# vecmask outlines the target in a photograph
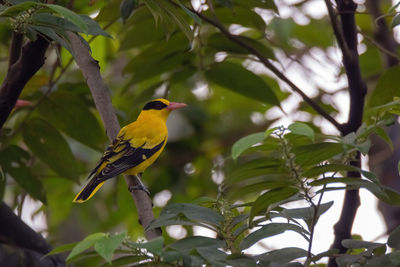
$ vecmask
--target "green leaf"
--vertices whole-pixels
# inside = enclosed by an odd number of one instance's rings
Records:
[[[34,154],[61,176],[75,181],[79,181],[79,176],[78,167],[75,159],[67,142],[57,130],[57,129],[47,122],[41,119],[35,118],[27,122],[23,130],[23,139],[25,143]]]
[[[300,135],[308,137],[314,142],[315,140],[315,136],[314,131],[311,127],[304,123],[298,122],[296,122],[287,127],[293,134]]]
[[[229,39],[223,35],[219,33],[211,34],[207,41],[207,46],[215,49],[218,51],[224,51],[229,53],[242,54],[251,54],[250,51],[237,44]],[[236,35],[236,38],[240,39],[243,42],[257,49],[261,54],[267,58],[275,58],[274,53],[271,48],[264,44],[258,41],[251,38],[245,37],[247,36]]]
[[[97,241],[94,245],[94,248],[97,253],[104,258],[107,262],[111,264],[112,257],[114,252],[120,245],[126,237],[126,233],[121,233],[115,235],[109,236],[105,236]]]
[[[72,54],[73,54],[73,51],[71,46],[68,40],[65,39],[61,36],[53,29],[51,27],[36,25],[31,25],[31,28],[41,33],[46,36],[50,39],[56,42],[66,49]],[[67,33],[62,29],[59,28],[58,30],[60,31],[64,31],[65,35]]]
[[[139,5],[138,0],[123,0],[121,3],[120,8],[121,16],[122,14],[123,23],[125,23],[132,13],[138,6]]]
[[[396,66],[386,70],[381,76],[378,80],[375,88],[368,98],[366,102],[366,111],[364,119],[371,122],[371,117],[375,115],[375,113],[371,108],[386,104],[392,101],[394,96],[400,96],[399,84],[395,81],[400,75],[400,66]]]
[[[0,16],[7,17],[12,17],[16,16],[20,13],[28,10],[31,8],[36,7],[39,3],[32,1],[27,1],[25,2],[24,2],[14,5],[8,7],[0,13]]]
[[[388,144],[392,151],[393,151],[394,148],[393,145],[392,141],[388,134],[383,128],[379,127],[375,127],[374,130],[374,132]]]
[[[301,227],[297,225],[286,223],[270,223],[263,226],[259,229],[251,233],[242,240],[239,247],[242,250],[249,248],[257,242],[265,238],[266,238],[277,235],[289,230],[294,231],[300,234],[308,241],[308,239],[307,235],[309,235],[309,234],[306,230]]]
[[[393,18],[391,23],[391,27],[393,28],[399,25],[400,23],[400,13],[396,14]]]
[[[302,219],[307,222],[307,221],[311,221],[313,219],[315,210],[314,207],[307,207],[303,208],[285,209],[281,212],[281,213],[290,218],[297,218]],[[317,218],[328,210],[332,206],[334,202],[332,201],[325,203],[321,204],[318,208]]]
[[[87,34],[92,35],[101,35],[112,39],[112,36],[102,29],[98,23],[90,17],[84,14],[80,14],[81,19],[85,22],[88,28],[87,33]]]
[[[202,22],[199,16],[195,13],[194,13],[187,8],[178,0],[178,4],[186,14],[188,14],[196,23],[200,25]]]
[[[10,145],[1,151],[0,156],[0,163],[3,171],[13,177],[17,184],[34,198],[39,200],[46,205],[46,195],[41,181],[36,176],[32,174],[29,163],[31,158],[28,152],[19,147],[15,145]]]
[[[177,215],[184,215],[187,219],[207,223],[216,226],[220,226],[223,220],[222,215],[211,209],[196,205],[187,203],[175,203],[168,205],[163,209],[159,218],[160,220],[164,217],[170,218]]]
[[[400,249],[400,226],[397,226],[390,234],[387,243],[389,247],[397,249]]]
[[[207,247],[215,249],[220,248],[224,248],[225,244],[223,240],[212,238],[200,236],[191,236],[177,241],[176,242],[169,245],[168,248],[171,248],[180,251],[185,254],[190,253],[191,250],[196,248],[203,247]]]
[[[54,11],[66,19],[67,19],[74,24],[79,28],[85,33],[89,32],[88,31],[88,27],[85,22],[79,15],[68,9],[59,5],[51,4],[47,4],[37,3],[43,6],[47,7]]]
[[[289,198],[294,195],[298,192],[298,188],[291,187],[287,186],[289,187],[284,187],[273,189],[264,193],[260,196],[257,199],[254,203],[251,209],[250,213],[249,222],[252,222],[253,218],[258,215],[259,215],[264,212],[268,211],[268,208],[270,205]]]
[[[72,243],[70,243],[59,246],[55,248],[45,255],[46,256],[48,256],[61,253],[72,250],[76,245],[78,243],[76,242]]]
[[[319,143],[314,144],[295,147],[293,150],[296,156],[296,161],[299,165],[303,166],[307,166],[317,164],[325,161],[330,159],[335,156],[343,152],[343,148],[342,144],[329,142],[325,142]]]
[[[84,239],[76,244],[68,256],[66,260],[68,261],[72,259],[74,257],[80,254],[86,250],[91,247],[99,240],[105,237],[107,235],[104,233],[95,233],[88,236]]]
[[[140,262],[150,259],[150,257],[145,255],[135,255],[133,256],[123,256],[111,261],[113,262],[110,264],[114,267],[119,266],[124,266],[135,265],[135,264],[139,265]],[[111,266],[107,263],[105,263],[105,264],[100,267],[107,267]]]
[[[161,236],[147,242],[141,243],[129,242],[129,245],[136,248],[143,248],[152,253],[158,255],[160,255],[163,249],[164,241],[163,237]]]
[[[235,142],[233,146],[232,147],[232,151],[231,155],[234,160],[238,158],[245,150],[254,145],[264,140],[264,132],[259,132],[261,133],[257,133],[251,134],[242,138]]]
[[[378,248],[384,246],[386,247],[386,244],[382,243],[370,242],[361,240],[349,239],[345,239],[341,241],[341,244],[346,248],[352,249],[367,248],[374,248],[372,249]]]
[[[353,166],[344,164],[323,164],[325,165],[317,166],[313,167],[303,172],[303,176],[311,178],[312,177],[317,177],[323,174],[331,172],[337,172],[350,171],[357,172],[360,170],[359,169]]]
[[[210,70],[206,71],[205,74],[206,77],[209,81],[227,89],[250,98],[272,105],[276,105],[279,106],[279,102],[271,87],[261,78],[252,72],[248,70],[239,64],[227,62],[221,62],[213,65]]]
[[[101,150],[106,139],[104,132],[98,121],[89,109],[91,107],[85,103],[75,94],[66,90],[57,90],[42,102],[39,106],[39,111],[43,118],[47,120],[59,129],[71,137],[86,145],[97,150]]]
[[[216,15],[220,21],[224,24],[237,24],[241,25],[245,27],[252,28],[256,29],[263,33],[265,32],[266,26],[265,22],[259,14],[251,9],[238,6],[236,6],[232,9],[226,8],[215,8]],[[208,9],[205,14],[212,17]]]
[[[270,263],[284,264],[290,262],[295,259],[301,258],[307,256],[307,251],[303,249],[294,247],[287,247],[289,248],[285,248],[271,251],[257,256],[256,258],[261,261],[259,263],[264,265],[262,266],[269,266]]]

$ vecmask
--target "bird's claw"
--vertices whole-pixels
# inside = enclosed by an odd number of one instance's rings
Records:
[[[129,186],[128,190],[132,193],[133,191],[138,190],[145,191],[143,192],[147,193],[148,196],[151,197],[150,191],[143,185],[139,184],[140,185],[136,185],[132,186],[134,185]]]

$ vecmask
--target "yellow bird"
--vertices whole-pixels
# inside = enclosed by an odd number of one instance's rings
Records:
[[[76,196],[73,201],[79,203],[85,202],[89,199],[98,191],[105,181],[122,173],[130,175],[136,175],[140,174],[156,160],[164,148],[166,144],[168,133],[166,122],[169,114],[173,110],[185,107],[185,103],[169,102],[168,100],[160,98],[149,102],[144,106],[136,121],[127,125],[121,129],[113,143],[109,146],[96,166],[89,175],[90,180],[87,184]]]

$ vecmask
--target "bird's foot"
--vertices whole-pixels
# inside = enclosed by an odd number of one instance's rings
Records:
[[[148,196],[151,197],[150,191],[142,184],[138,184],[140,185],[136,185],[132,186],[134,185],[129,186],[128,190],[132,193],[133,191],[138,190],[145,191],[143,192],[147,193]]]

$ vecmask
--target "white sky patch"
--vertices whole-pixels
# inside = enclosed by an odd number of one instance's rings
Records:
[[[164,207],[171,198],[172,197],[172,193],[168,190],[163,190],[154,195],[153,200],[153,202],[154,206],[159,207]]]
[[[186,237],[187,233],[186,229],[180,225],[170,225],[172,226],[167,226],[166,229],[167,233],[173,238],[177,239],[181,239],[185,237]]]
[[[211,97],[212,95],[212,93],[208,86],[208,84],[202,83],[198,82],[200,83],[197,83],[195,88],[192,91],[192,92],[196,97],[199,100],[203,101]]]
[[[213,231],[207,228],[206,228],[199,226],[193,226],[193,235],[196,236],[203,236],[213,238],[217,237],[216,236],[216,232]]]
[[[37,213],[39,214],[34,215],[34,214],[42,205],[40,201],[37,201],[28,196],[26,196],[23,205],[22,210],[22,214],[21,219],[30,227],[35,231],[42,234],[45,237],[47,237],[47,224],[45,214],[42,212]],[[16,209],[14,212],[17,213]]]

